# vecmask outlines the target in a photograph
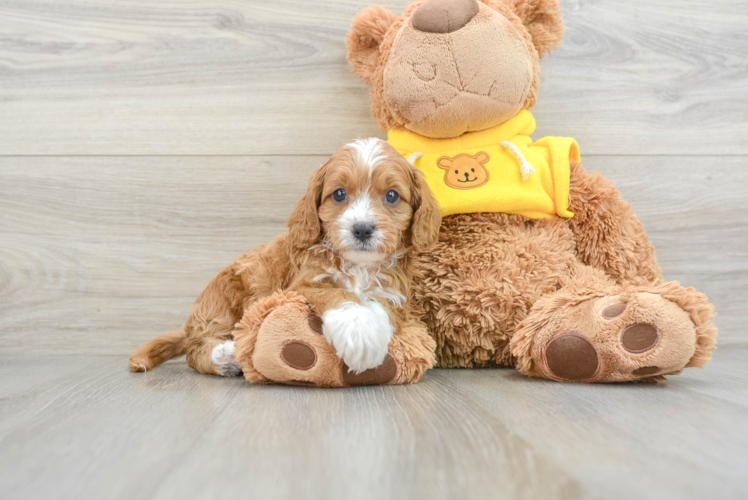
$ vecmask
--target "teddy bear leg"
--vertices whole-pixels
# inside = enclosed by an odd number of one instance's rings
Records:
[[[511,341],[511,348],[518,370],[527,375],[569,382],[663,381],[665,375],[678,374],[685,367],[703,367],[715,346],[717,330],[711,321],[714,315],[712,306],[704,295],[691,288],[684,288],[676,282],[652,285],[622,287],[591,283],[588,277],[576,280],[560,290],[541,298],[518,328]]]
[[[603,271],[619,283],[626,282],[634,284],[659,284],[663,282],[661,269],[656,259],[655,250],[630,204],[624,201],[618,189],[608,180],[598,173],[588,173],[580,163],[572,162],[570,169],[570,202],[569,209],[575,216],[568,221],[575,236],[578,256],[583,263]]]
[[[319,316],[313,312],[302,295],[293,292],[285,293],[279,292],[254,304],[245,314],[234,330],[237,360],[241,364],[246,378],[253,383],[275,383],[316,387],[341,387],[359,385],[397,384],[417,381],[425,369],[416,357],[423,356],[423,349],[410,340],[424,340],[411,328],[396,333],[384,362],[379,367],[357,374],[349,371],[348,367],[337,355],[335,349],[323,336],[323,324]],[[430,340],[424,327],[423,334]],[[433,352],[433,345],[427,356]]]

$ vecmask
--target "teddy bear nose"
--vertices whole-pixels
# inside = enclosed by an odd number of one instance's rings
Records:
[[[412,26],[417,30],[430,33],[439,33],[443,34],[455,32],[467,24],[479,12],[479,5],[477,0],[430,0],[417,8],[412,16]]]

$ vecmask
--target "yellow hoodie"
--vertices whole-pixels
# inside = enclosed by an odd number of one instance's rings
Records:
[[[516,116],[500,125],[483,131],[467,133],[457,138],[435,139],[422,136],[406,130],[389,130],[387,141],[424,173],[427,182],[440,205],[443,215],[480,212],[497,212],[517,214],[536,219],[559,216],[567,218],[574,217],[569,210],[570,161],[580,161],[579,147],[573,138],[545,137],[534,143],[529,136],[535,131],[536,123],[530,111],[522,110]]]

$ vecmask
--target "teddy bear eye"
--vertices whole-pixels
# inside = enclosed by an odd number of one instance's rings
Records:
[[[339,203],[345,200],[347,195],[345,189],[339,188],[341,189],[337,189],[333,194],[333,200]]]
[[[473,168],[471,168],[471,172],[475,172],[475,169]]]
[[[455,174],[459,174],[459,170],[455,170]]]

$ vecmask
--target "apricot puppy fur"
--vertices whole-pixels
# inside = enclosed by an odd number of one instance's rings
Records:
[[[379,366],[388,354],[388,347],[405,325],[418,345],[397,352],[418,352],[417,361],[404,367],[408,360],[398,358],[400,381],[415,382],[434,362],[434,345],[410,300],[414,269],[412,254],[426,250],[436,241],[441,221],[440,211],[421,173],[384,141],[364,138],[344,146],[311,175],[307,193],[298,203],[287,223],[289,231],[269,244],[244,254],[215,277],[197,299],[186,324],[143,345],[132,354],[129,366],[132,371],[146,371],[178,355],[185,354],[189,365],[200,373],[226,376],[239,374],[241,369],[234,354],[233,332],[236,324],[256,302],[279,291],[293,292],[304,297],[313,313],[321,317],[324,337],[352,373],[359,373]],[[412,335],[414,323],[418,329],[417,336]]]

